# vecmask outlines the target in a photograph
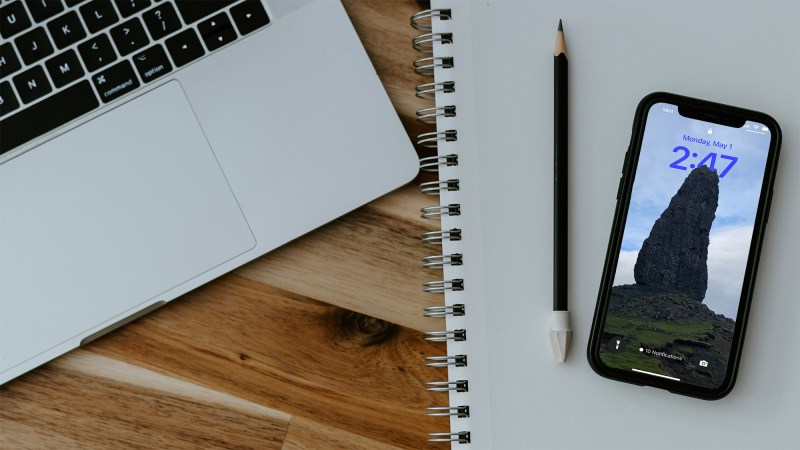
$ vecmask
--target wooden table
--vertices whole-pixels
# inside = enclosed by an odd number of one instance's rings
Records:
[[[446,405],[446,395],[424,391],[426,381],[447,379],[442,369],[425,368],[423,356],[445,354],[444,345],[424,342],[420,331],[442,329],[444,323],[421,316],[424,305],[441,303],[441,297],[421,292],[421,283],[441,276],[422,268],[420,258],[437,250],[421,244],[417,235],[438,225],[419,218],[419,208],[435,203],[435,199],[418,192],[421,179],[367,205],[255,261],[192,292],[140,320],[0,387],[0,448],[241,448],[328,449],[431,448],[424,438],[427,432],[449,430],[446,419],[426,417],[424,407]],[[428,6],[412,0],[345,0],[345,6],[410,137],[431,128],[415,121],[415,110],[431,105],[413,96],[415,84],[431,81],[413,73],[412,63],[418,56],[409,43],[417,32],[409,26],[409,15]]]

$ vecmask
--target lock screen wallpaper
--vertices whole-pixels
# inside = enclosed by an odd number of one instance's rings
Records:
[[[680,115],[676,106],[658,102],[649,109],[616,271],[601,342],[600,359],[607,366],[710,388],[718,388],[725,377],[771,136],[767,126],[749,121],[737,128],[691,119]]]

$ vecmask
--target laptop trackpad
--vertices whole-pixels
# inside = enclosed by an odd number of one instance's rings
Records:
[[[0,166],[0,363],[0,372],[52,347],[69,340],[118,315],[133,312],[137,306],[254,247],[255,240],[179,83],[174,81],[129,102],[64,135],[54,139]]]

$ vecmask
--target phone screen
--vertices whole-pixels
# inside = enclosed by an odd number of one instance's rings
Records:
[[[718,388],[725,380],[742,293],[772,133],[768,125],[750,121],[734,127],[681,116],[678,106],[666,103],[655,103],[648,110],[615,273],[607,308],[599,354],[600,360],[609,367],[713,389]]]

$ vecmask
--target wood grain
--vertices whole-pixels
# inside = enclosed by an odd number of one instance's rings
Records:
[[[388,448],[449,448],[425,442],[426,432],[448,430],[447,419],[426,417],[424,407],[446,405],[446,395],[424,391],[424,382],[447,378],[443,370],[424,367],[423,356],[445,354],[444,345],[423,342],[420,331],[442,329],[443,322],[422,318],[421,307],[442,302],[440,297],[421,292],[421,283],[442,276],[421,268],[421,256],[436,253],[436,247],[424,247],[416,236],[437,226],[419,217],[419,209],[437,200],[419,193],[416,184],[432,175],[421,175],[418,180],[324,226],[243,267],[188,294],[144,318],[0,387],[0,448],[62,449],[127,448],[377,449]],[[416,31],[409,26],[409,16],[428,5],[411,0],[347,0],[343,3],[410,137],[431,129],[415,120],[415,110],[431,105],[414,96],[414,85],[431,81],[414,73],[411,67],[418,55],[409,44]]]
[[[0,448],[81,448],[85,449],[197,447],[212,448],[232,448],[229,436],[236,435],[235,446],[242,448],[281,448],[289,423],[290,415],[242,399],[85,351],[78,350],[4,387],[0,412]]]
[[[420,313],[423,307],[442,300],[422,291],[422,283],[440,276],[440,273],[420,269],[422,256],[440,251],[440,247],[423,247],[418,236],[435,225],[420,217],[419,210],[436,200],[418,193],[417,185],[408,185],[395,193],[375,201],[237,270],[237,274],[250,279],[315,298],[319,300],[419,330],[441,329],[443,322],[426,318]],[[308,273],[325,273],[324,277],[309,278]],[[365,299],[363,294],[352,294],[369,292],[369,298]]]
[[[338,450],[384,450],[397,449],[398,447],[355,434],[346,432],[339,429],[301,418],[292,420],[282,450],[315,450],[319,449]]]
[[[442,375],[421,365],[422,355],[443,351],[422,341],[418,332],[358,314],[234,275],[228,275],[191,293],[175,303],[112,335],[100,340],[91,350],[100,354],[154,370],[169,367],[170,374],[199,385],[206,385],[241,398],[294,415],[298,415],[354,433],[370,436],[380,441],[419,448],[422,444],[417,428],[430,421],[422,413],[421,406],[438,402],[438,397],[424,391],[424,381]],[[408,424],[416,424],[416,429],[409,429]],[[206,330],[201,336],[196,330]]]

